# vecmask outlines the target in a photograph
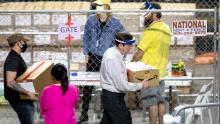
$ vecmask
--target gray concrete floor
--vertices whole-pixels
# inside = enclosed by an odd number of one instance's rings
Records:
[[[9,105],[1,105],[0,108],[0,124],[19,124],[19,121],[16,114]],[[143,115],[141,110],[131,110],[132,117],[133,121],[134,124],[141,124],[148,123],[143,121],[143,116],[141,115]],[[98,124],[100,122],[100,118],[98,118],[98,114],[95,114],[93,110],[91,108],[89,111],[89,121],[83,124]],[[43,119],[39,119],[37,115],[39,114],[36,114],[35,119],[35,123],[38,124],[43,124]],[[79,112],[78,112],[77,113],[78,118],[80,114]]]
[[[19,124],[19,121],[16,115],[16,114],[9,105],[1,105],[0,108],[0,124]],[[148,118],[143,118],[143,114],[142,110],[130,110],[132,115],[133,124],[148,124]],[[81,123],[84,124],[99,124],[100,120],[100,118],[98,118],[98,114],[94,113],[93,109],[90,109],[89,112],[89,121],[85,123]],[[35,124],[43,124],[43,119],[38,117],[36,113],[35,120]],[[204,119],[204,124],[209,124],[210,122],[208,118],[207,112],[206,114],[205,112]],[[196,118],[195,123],[196,124],[201,124],[201,123],[200,119]],[[77,116],[78,118],[80,114],[78,110],[77,111]]]

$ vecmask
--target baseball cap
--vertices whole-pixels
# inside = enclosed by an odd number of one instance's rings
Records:
[[[107,4],[110,5],[111,1],[112,0],[97,0],[93,3],[95,3],[99,5]]]
[[[7,40],[10,46],[12,46],[17,43],[17,42],[22,40],[23,41],[27,42],[31,40],[29,38],[24,36],[23,34],[19,33],[15,33],[11,35],[7,38]]]

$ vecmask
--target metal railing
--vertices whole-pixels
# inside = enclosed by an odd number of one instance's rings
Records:
[[[195,118],[195,111],[196,111],[195,109],[199,108],[203,109],[202,108],[210,109],[214,107],[220,107],[220,102],[215,102],[217,103],[209,103],[197,105],[188,105],[182,108],[175,113],[174,118],[179,117],[177,116],[181,116],[181,114],[183,111],[185,116],[185,114],[186,110],[191,109],[192,109],[191,114],[192,120],[190,121],[185,122],[186,119],[184,115],[183,117],[182,115],[181,122],[179,123],[184,124],[194,124],[196,123]],[[213,117],[216,116],[212,114],[211,118],[209,118],[213,120],[209,120],[210,122],[208,123],[215,124],[219,124],[218,122],[220,121],[216,118]],[[201,118],[201,122],[199,123],[205,124],[204,118]],[[218,111],[215,113],[219,113]],[[216,111],[216,109],[213,110]],[[210,112],[212,111],[210,110],[209,110]],[[203,112],[202,114],[204,114]]]
[[[194,108],[208,107],[213,107],[220,106],[220,102],[216,102],[218,103],[210,103],[199,105],[189,105],[182,108],[178,111],[177,110],[176,114],[173,116],[176,117],[183,111],[187,109]]]

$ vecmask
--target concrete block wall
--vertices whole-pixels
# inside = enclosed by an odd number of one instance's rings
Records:
[[[52,56],[50,55],[58,56],[66,58],[66,51],[61,51],[61,46],[67,44],[67,42],[58,40],[58,36],[54,34],[37,34],[37,32],[57,32],[57,28],[59,23],[63,23],[67,22],[67,18],[68,14],[66,13],[13,13],[7,14],[0,14],[0,31],[20,32],[21,31],[36,32],[36,34],[26,35],[32,38],[31,44],[38,45],[38,46],[42,45],[46,45],[39,50],[36,48],[28,49],[31,54],[24,56],[26,61],[26,58],[31,58],[34,60],[31,62],[42,60],[50,59],[59,61],[63,60],[66,61],[66,59],[52,58],[48,56]],[[135,14],[133,13],[125,14],[114,14],[121,22],[125,27],[127,31],[132,32],[142,32],[144,28],[140,26],[140,18],[141,14]],[[194,55],[194,49],[192,45],[190,50],[183,47],[182,49],[177,48],[175,49],[171,48],[171,52],[170,57],[172,59],[176,59],[182,57],[187,60],[193,59]],[[87,18],[87,13],[82,14],[78,14],[70,13],[72,22],[77,19],[81,24],[81,31],[83,31]],[[82,53],[82,48],[80,48],[83,44],[82,43],[82,36],[81,39],[70,43],[74,46],[79,46],[79,48],[73,48],[70,50],[73,51],[74,56],[74,53]],[[0,35],[0,41],[1,39],[0,45],[7,45],[6,39],[8,35]],[[165,15],[163,19],[166,23],[171,24],[171,15]],[[76,61],[76,56],[72,58],[72,62],[84,62],[83,57],[83,53],[80,58]],[[172,17],[172,19],[176,19],[180,17],[187,19],[193,18],[191,14],[187,16],[180,16]],[[52,53],[59,51],[65,53],[59,56]],[[178,39],[172,39],[172,45],[177,44]],[[141,35],[135,35],[136,40],[139,41]],[[190,39],[190,38],[186,37],[186,39],[182,38],[183,42]],[[56,48],[46,47],[51,45]],[[185,56],[185,53],[189,53],[190,55]],[[191,38],[190,43],[194,44]],[[136,50],[134,49],[131,51],[133,52]],[[67,66],[66,62],[63,63]],[[182,44],[185,45],[187,44]]]
[[[60,23],[66,23],[67,21],[67,14],[62,14],[56,13],[50,14],[52,13],[46,13],[42,14],[36,13],[13,14],[15,13],[12,14],[0,15],[0,31],[2,32],[6,31],[13,32],[21,32],[25,31],[30,32],[57,32],[57,25]],[[48,34],[36,34],[31,37],[33,37],[33,41],[32,42],[38,45],[46,44],[50,44],[57,40],[57,36]],[[87,15],[75,15],[77,16],[72,15],[72,20],[74,20],[78,19],[78,20],[82,25],[81,31],[82,30],[83,30],[87,17]],[[7,37],[3,37],[5,38],[1,38],[1,40],[5,41]],[[2,46],[2,43],[5,44],[2,42],[0,43]]]

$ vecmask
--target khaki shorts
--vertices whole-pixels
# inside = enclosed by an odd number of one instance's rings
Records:
[[[159,86],[155,88],[151,88],[143,90],[142,91],[141,95],[141,99],[143,103],[143,105],[148,107],[149,106],[154,105],[158,105],[160,103],[165,103],[165,96],[166,98],[165,91],[165,85],[164,81],[160,81],[160,85]]]

